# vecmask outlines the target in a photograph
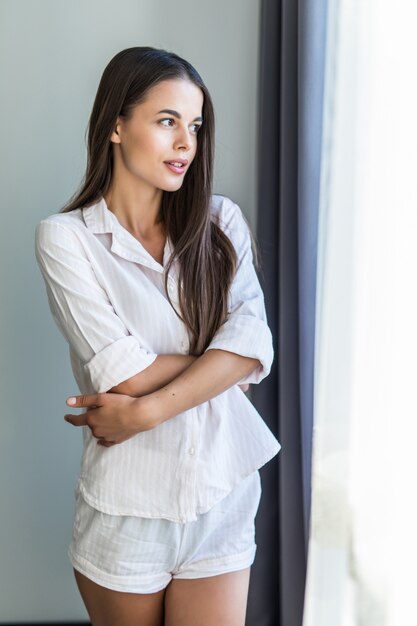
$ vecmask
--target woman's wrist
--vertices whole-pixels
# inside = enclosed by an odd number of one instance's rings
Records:
[[[149,394],[141,396],[135,399],[134,404],[135,406],[133,420],[138,428],[138,433],[144,430],[143,424],[147,424],[148,426],[147,430],[153,429],[167,419],[169,417],[164,415],[161,409],[162,408],[157,396],[153,392]]]

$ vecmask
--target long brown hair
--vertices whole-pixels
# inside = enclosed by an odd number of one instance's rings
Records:
[[[175,257],[179,259],[179,302],[181,313],[180,317],[191,333],[190,354],[201,355],[209,344],[217,330],[227,318],[228,293],[236,270],[237,258],[233,244],[219,226],[212,221],[210,215],[214,153],[214,110],[210,95],[201,77],[191,64],[174,53],[150,47],[133,47],[121,51],[114,56],[105,68],[100,81],[88,125],[87,168],[79,189],[62,209],[62,213],[89,206],[99,201],[109,188],[113,169],[113,153],[110,139],[118,116],[130,119],[134,107],[145,99],[149,89],[162,80],[184,78],[190,80],[202,90],[204,96],[203,109],[203,123],[198,132],[197,151],[181,186],[176,192],[163,191],[158,220],[163,222],[174,249],[165,272],[165,288],[169,299],[167,287],[168,271]],[[252,245],[257,257],[256,245],[251,232]]]

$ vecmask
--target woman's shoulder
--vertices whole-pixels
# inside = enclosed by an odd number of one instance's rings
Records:
[[[40,251],[44,248],[56,247],[65,242],[71,245],[75,245],[80,246],[85,239],[86,227],[82,214],[82,209],[76,209],[69,212],[50,214],[43,218],[36,224],[34,236],[36,249]]]
[[[221,194],[213,194],[211,198],[211,213],[212,217],[223,231],[242,231],[246,233],[249,228],[249,224],[240,207],[240,206],[229,197]]]
[[[35,229],[36,237],[38,237],[40,233],[61,232],[66,232],[70,231],[75,234],[84,233],[86,230],[86,226],[83,217],[82,209],[74,209],[73,211],[69,211],[66,213],[53,213],[45,217],[38,222]]]
[[[85,229],[85,224],[82,215],[82,209],[76,209],[65,213],[61,212],[48,215],[39,221],[37,225],[38,226],[45,223],[65,227],[69,229],[84,227]]]

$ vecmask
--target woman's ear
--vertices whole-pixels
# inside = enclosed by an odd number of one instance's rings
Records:
[[[117,120],[116,124],[111,136],[110,141],[114,143],[120,143],[121,141],[119,131],[120,133],[121,121],[119,116]]]

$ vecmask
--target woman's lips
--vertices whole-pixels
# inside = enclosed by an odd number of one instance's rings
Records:
[[[166,162],[164,162],[170,170],[174,172],[179,174],[183,174],[185,171],[186,170],[186,166],[185,165],[180,167],[174,166],[173,164]]]

